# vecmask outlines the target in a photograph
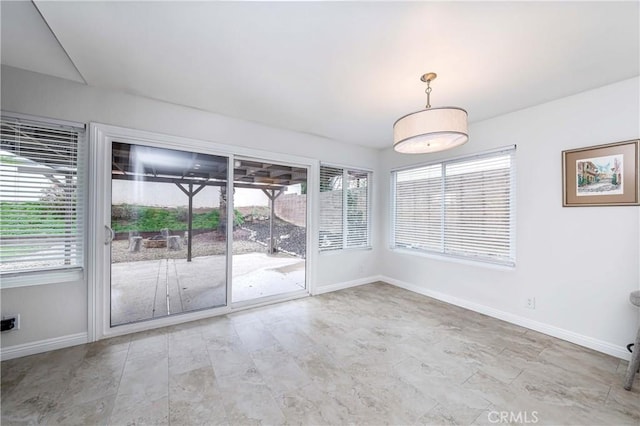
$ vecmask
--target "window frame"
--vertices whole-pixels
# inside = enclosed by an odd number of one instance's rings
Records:
[[[13,120],[46,127],[59,128],[72,128],[77,130],[77,159],[76,167],[77,185],[77,195],[76,205],[82,212],[77,216],[81,221],[81,226],[78,233],[81,246],[79,250],[77,265],[67,267],[9,271],[0,274],[1,280],[0,289],[4,289],[47,284],[58,284],[82,281],[86,279],[88,256],[88,238],[87,234],[88,220],[88,183],[87,179],[88,173],[88,137],[87,126],[83,123],[24,114],[7,111],[0,111],[1,119]]]
[[[390,173],[390,228],[389,245],[391,250],[426,257],[468,264],[479,265],[501,269],[515,269],[516,263],[516,196],[517,164],[516,160],[517,146],[513,144],[508,146],[450,158],[446,158],[392,169]],[[443,245],[439,251],[413,247],[398,246],[396,242],[397,179],[397,172],[413,170],[435,165],[440,165],[442,169],[442,181],[440,194],[444,201],[445,194],[446,176],[445,171],[446,165],[471,161],[494,156],[500,156],[500,154],[509,154],[511,159],[510,172],[509,232],[509,258],[505,260],[490,259],[481,255],[469,255],[448,253],[444,251],[446,212],[443,204],[439,230],[442,236]]]
[[[318,183],[317,192],[319,198],[322,191],[320,190],[321,182],[321,174],[324,167],[342,170],[342,242],[341,247],[323,249],[320,245],[320,226],[322,214],[322,204],[319,199],[318,222],[319,220],[318,231],[318,250],[320,254],[326,255],[356,250],[372,250],[371,236],[372,218],[372,193],[373,172],[371,169],[342,165],[334,163],[320,162],[318,169]],[[348,182],[349,172],[362,173],[367,173],[367,204],[366,209],[367,213],[366,228],[366,244],[358,246],[349,246],[348,241],[348,188],[345,188],[344,182]]]

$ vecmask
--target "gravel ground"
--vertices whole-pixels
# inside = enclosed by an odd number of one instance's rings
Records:
[[[306,253],[306,228],[294,225],[276,218],[274,221],[274,236],[278,238],[278,248],[283,251],[304,258]],[[252,234],[251,239],[262,243],[266,245],[269,237],[269,220],[262,221],[246,222],[241,227],[245,229],[250,230]]]
[[[233,254],[240,254],[266,251],[269,234],[269,220],[264,220],[249,222],[245,222],[242,227],[234,231]],[[147,260],[174,259],[187,258],[187,248],[183,241],[182,250],[170,251],[165,248],[147,248],[143,246],[139,252],[131,254],[128,250],[129,244],[127,240],[115,240],[111,242],[112,250],[112,263],[129,262]],[[278,239],[278,248],[282,251],[305,259],[306,252],[306,228],[294,225],[276,218],[274,222],[274,234]],[[193,237],[192,256],[195,257],[211,255],[223,255],[226,251],[226,243],[223,235],[217,232],[212,232],[197,235]]]
[[[127,240],[116,240],[111,242],[112,250],[112,263],[141,261],[146,260],[173,259],[184,259],[187,255],[187,245],[183,243],[182,250],[170,251],[165,248],[145,248],[144,245],[138,253],[131,253],[127,250],[129,244]],[[192,255],[194,257],[213,255],[222,255],[226,253],[226,243],[223,236],[217,232],[212,232],[193,236]],[[265,251],[265,246],[253,241],[249,240],[250,232],[245,230],[239,229],[234,232],[234,239],[233,250],[234,254],[240,254]]]

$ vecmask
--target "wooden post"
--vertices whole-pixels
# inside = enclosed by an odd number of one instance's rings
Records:
[[[274,254],[276,249],[274,240],[273,231],[274,220],[275,206],[274,200],[276,200],[272,197],[269,197],[270,201],[270,207],[269,230],[269,243],[268,248],[269,246],[268,253],[270,254]]]
[[[193,184],[189,182],[188,206],[188,234],[189,242],[187,248],[187,262],[191,262],[192,258],[192,230],[193,208]]]
[[[221,232],[226,234],[227,230],[227,186],[220,186],[219,203],[219,217],[218,230]]]
[[[192,181],[188,185],[188,189],[185,189],[180,183],[174,182],[188,197],[188,228],[187,235],[188,233],[187,254],[187,261],[191,263],[192,255],[192,229],[193,207],[193,197],[199,192],[207,186],[202,183],[194,192]]]
[[[270,201],[270,209],[269,230],[269,234],[268,253],[273,255],[276,251],[276,245],[274,239],[274,228],[275,204],[275,200],[284,192],[284,188],[280,188],[277,192],[273,189],[269,190],[263,188],[263,191]]]

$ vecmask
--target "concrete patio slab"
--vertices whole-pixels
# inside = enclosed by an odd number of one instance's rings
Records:
[[[226,255],[195,257],[190,263],[183,259],[167,259],[117,263],[112,264],[111,303],[111,325],[118,325],[203,309],[224,306],[226,302]],[[293,256],[283,255],[268,255],[264,253],[247,253],[233,256],[233,302],[245,301],[257,298],[295,291],[305,288],[305,260]]]

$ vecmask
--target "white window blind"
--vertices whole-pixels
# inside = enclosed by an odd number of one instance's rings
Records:
[[[369,191],[370,172],[323,165],[320,168],[320,226],[319,245],[321,251],[335,250],[347,248],[369,248],[370,220]]]
[[[84,129],[18,119],[3,116],[0,120],[1,127],[0,162],[0,273],[7,273],[83,267],[83,219],[81,151],[80,141],[84,134]]]
[[[498,151],[394,172],[392,176],[394,187],[393,246],[427,251],[447,255],[508,265],[515,265],[515,146]]]
[[[436,251],[440,251],[442,240],[442,165],[438,164],[399,172],[396,173],[395,188],[395,237],[396,245],[403,247]]]
[[[339,249],[343,248],[344,236],[344,229],[343,216],[344,212],[343,180],[343,169],[326,166],[320,166],[320,209],[319,246],[321,251]]]

